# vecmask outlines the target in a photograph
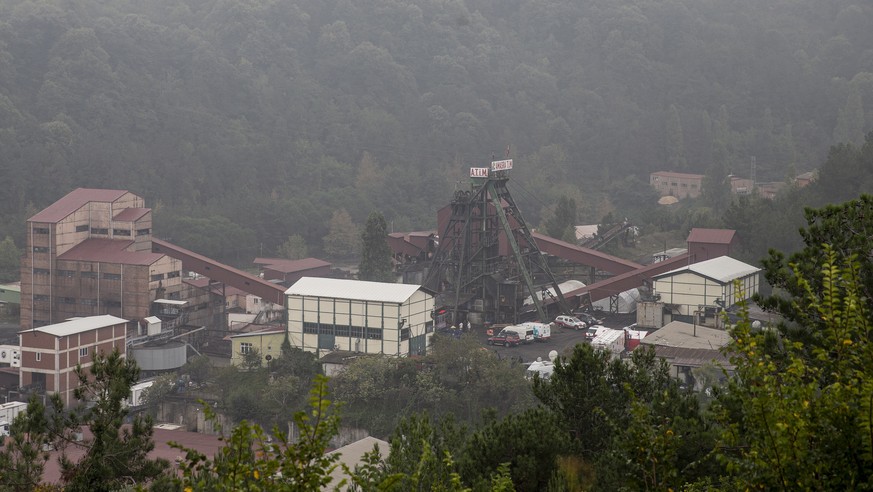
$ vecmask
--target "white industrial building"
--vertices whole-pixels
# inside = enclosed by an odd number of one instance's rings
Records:
[[[722,256],[653,276],[653,290],[657,300],[672,311],[673,316],[687,316],[698,315],[704,311],[715,310],[732,306],[741,300],[748,300],[759,290],[759,268],[753,266],[727,256]],[[739,284],[737,289],[735,282]]]
[[[289,339],[291,346],[320,355],[333,351],[346,351],[359,353],[401,356],[425,354],[434,330],[431,314],[434,308],[434,297],[418,285],[374,282],[312,277],[303,277],[285,291]]]

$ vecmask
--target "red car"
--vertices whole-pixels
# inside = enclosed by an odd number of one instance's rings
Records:
[[[519,335],[517,333],[505,330],[501,330],[497,335],[492,336],[488,338],[488,345],[503,345],[504,347],[511,346],[518,346],[521,342]]]

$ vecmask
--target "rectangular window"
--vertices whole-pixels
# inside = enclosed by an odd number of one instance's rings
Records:
[[[97,305],[97,299],[85,298],[80,300],[82,305],[95,306]]]
[[[367,338],[370,339],[382,339],[382,329],[376,328],[367,328]]]
[[[85,225],[80,225],[76,226],[76,232],[85,232],[89,231],[90,228],[88,224],[83,224]]]
[[[142,236],[150,234],[150,229],[146,228],[147,229],[140,229],[136,230],[136,236]]]
[[[106,280],[121,280],[121,274],[113,273],[104,273],[102,277]]]
[[[34,295],[33,298],[35,302],[48,302],[49,300],[49,296],[47,295]]]
[[[165,278],[164,274],[154,274],[152,275],[151,276],[151,281],[159,281],[164,279]]]
[[[409,328],[402,328],[401,331],[400,336],[401,334],[401,340],[408,340],[410,335],[410,331]]]
[[[34,268],[33,271],[34,275],[48,275],[50,274],[50,270],[41,268]]]
[[[38,362],[42,360],[42,356],[41,352],[36,352],[35,357],[36,361]]]
[[[316,323],[308,322],[304,322],[303,325],[303,333],[308,334],[317,334],[318,332],[318,324]]]
[[[671,186],[674,187],[678,186],[677,185],[677,182],[671,182]]]
[[[116,300],[104,300],[103,303],[107,308],[117,308],[121,307],[121,302]]]
[[[180,300],[180,293],[178,292],[170,292],[166,294],[166,298],[172,300]]]
[[[97,279],[99,277],[98,276],[97,272],[80,272],[80,276],[83,278]]]
[[[131,236],[131,231],[126,229],[113,229],[113,235],[116,236],[127,236],[127,237]]]
[[[34,253],[46,253],[50,252],[48,247],[38,246],[34,246],[32,249]]]
[[[334,327],[331,325],[321,325],[320,328],[319,333],[322,334],[329,335],[333,335],[334,333]]]
[[[425,332],[428,333],[432,333],[434,330],[434,322],[432,321],[427,321],[425,324]]]
[[[244,355],[248,354],[253,351],[253,347],[252,343],[246,342],[242,342],[240,345],[240,353]]]
[[[167,272],[167,278],[177,278],[181,276],[181,273],[178,271]]]
[[[358,326],[350,326],[350,336],[352,337],[359,338],[363,338],[363,328]]]
[[[110,233],[109,232],[108,228],[92,228],[91,231],[92,235],[107,235]]]
[[[49,230],[48,228],[38,227],[37,228],[33,228],[33,232],[36,234],[49,234]]]
[[[687,188],[688,186],[688,184],[686,183],[682,183],[681,186],[683,188]]]
[[[349,326],[347,325],[340,325],[336,326],[336,336],[339,336],[348,337],[350,333]]]
[[[61,297],[60,299],[60,303],[65,304],[76,304],[76,299],[72,297]]]
[[[88,353],[88,347],[83,347],[79,349],[79,356],[80,358],[85,357],[87,357]]]

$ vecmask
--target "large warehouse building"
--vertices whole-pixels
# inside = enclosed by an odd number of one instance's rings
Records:
[[[289,339],[292,346],[319,355],[334,351],[341,351],[398,356],[425,354],[434,329],[431,314],[434,308],[434,297],[418,285],[373,282],[339,279],[305,277],[299,280],[286,291],[286,299]]]
[[[671,309],[674,315],[691,316],[706,308],[716,309],[729,307],[740,301],[750,299],[759,290],[759,268],[753,266],[727,256],[720,257],[693,264],[654,276],[653,290],[665,306]],[[738,285],[738,291],[735,286],[735,281]]]

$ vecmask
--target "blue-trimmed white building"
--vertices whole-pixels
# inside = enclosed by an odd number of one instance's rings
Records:
[[[731,306],[742,300],[750,299],[759,289],[760,268],[745,263],[727,256],[722,256],[653,276],[653,289],[660,301],[676,315],[683,316],[691,316],[708,309],[717,311]],[[735,290],[735,282],[738,283],[739,290]]]
[[[285,291],[290,345],[294,347],[321,355],[331,351],[345,351],[370,354],[401,356],[425,354],[435,327],[431,315],[434,308],[434,297],[419,285],[373,282],[353,280],[310,277],[303,277]]]

